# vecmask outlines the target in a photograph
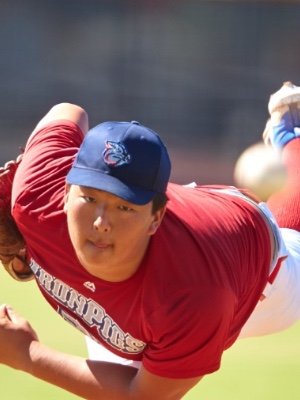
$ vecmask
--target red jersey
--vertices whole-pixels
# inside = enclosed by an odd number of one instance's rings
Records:
[[[82,133],[75,124],[62,120],[47,125],[31,139],[15,177],[13,188],[13,215],[26,241],[30,264],[42,293],[54,309],[66,320],[84,333],[100,343],[116,354],[128,359],[141,360],[146,369],[155,374],[171,378],[190,378],[213,372],[219,368],[223,351],[233,344],[246,321],[252,312],[267,282],[271,255],[269,234],[264,221],[254,207],[241,198],[205,187],[189,188],[170,183],[167,192],[169,199],[166,213],[161,225],[151,241],[140,267],[133,276],[123,282],[108,282],[92,276],[79,263],[69,237],[66,216],[63,211],[65,178],[83,139]]]

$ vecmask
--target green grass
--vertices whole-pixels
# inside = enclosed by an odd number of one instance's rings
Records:
[[[185,396],[185,400],[283,400],[300,400],[300,322],[292,328],[284,332],[266,337],[240,340],[230,349],[224,355],[221,369],[216,373],[205,377],[189,394]],[[49,346],[65,352],[87,357],[83,335],[70,326],[51,310],[37,288],[35,282],[25,283],[19,283],[11,279],[6,272],[0,270],[0,304],[9,303],[21,314],[28,319],[36,330],[41,341]],[[35,399],[50,400],[75,400],[77,397],[34,378],[24,373],[13,370],[5,366],[0,366],[1,400],[30,400]]]
[[[283,332],[268,336],[257,338],[239,340],[224,354],[221,369],[217,372],[207,376],[184,398],[187,400],[197,400],[201,399],[210,400],[233,400],[280,400],[284,399],[291,400],[300,400],[300,386],[299,382],[300,372],[300,325],[298,322],[295,326]]]

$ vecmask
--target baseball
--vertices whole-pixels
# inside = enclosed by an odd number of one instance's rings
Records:
[[[273,148],[266,146],[262,141],[249,147],[243,152],[241,154],[237,160],[234,170],[234,177],[235,185],[240,188],[245,188],[249,190],[263,201],[266,201],[270,196],[272,194],[280,190],[286,182],[287,175],[286,170],[280,159],[280,155],[274,152]]]

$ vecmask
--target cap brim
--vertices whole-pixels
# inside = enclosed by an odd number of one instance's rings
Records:
[[[151,191],[138,187],[132,185],[128,185],[114,177],[103,172],[92,170],[91,169],[75,167],[73,166],[67,175],[66,180],[67,183],[76,185],[89,187],[100,190],[110,193],[127,201],[134,204],[139,205],[144,205],[152,201],[155,196],[156,196],[157,192]]]

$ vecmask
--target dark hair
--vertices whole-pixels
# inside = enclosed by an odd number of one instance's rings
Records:
[[[153,214],[165,206],[168,200],[168,198],[166,194],[164,193],[158,193],[154,198],[152,201],[152,214]]]

